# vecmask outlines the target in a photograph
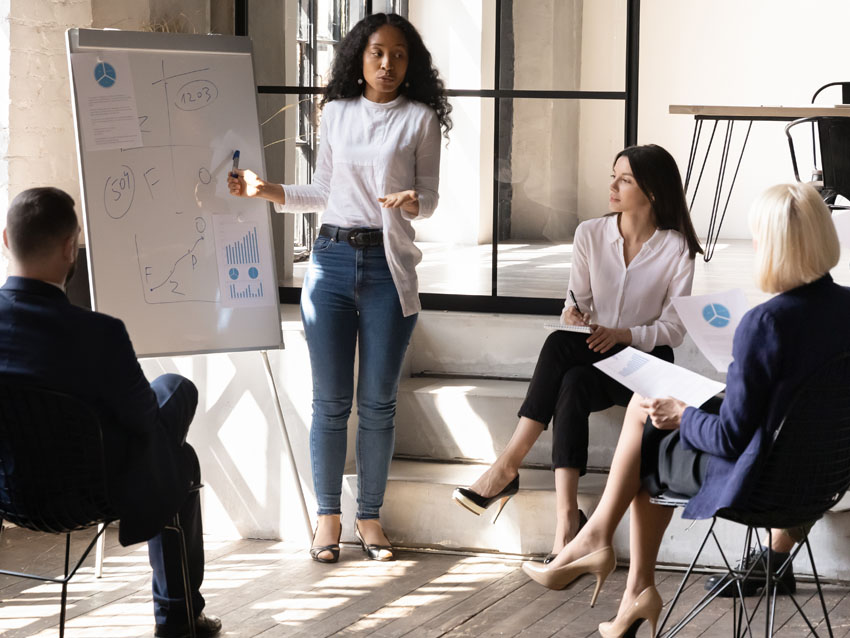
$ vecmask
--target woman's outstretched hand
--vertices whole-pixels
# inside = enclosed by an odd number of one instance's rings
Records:
[[[678,428],[681,422],[681,418],[687,404],[677,399],[671,397],[661,398],[643,399],[640,403],[640,407],[646,410],[647,414],[651,419],[654,427],[661,430],[673,430]]]
[[[419,204],[418,195],[415,190],[407,190],[388,194],[383,197],[379,197],[377,201],[381,202],[383,208],[400,208],[410,214],[415,216],[419,214]]]
[[[623,344],[627,345],[631,344],[631,332],[627,329],[617,329],[591,324],[592,334],[587,340],[588,347],[595,352],[604,353],[617,344]]]
[[[251,198],[258,197],[282,204],[286,203],[283,188],[280,184],[273,184],[265,181],[252,171],[247,169],[243,170],[241,169],[236,171],[235,175],[231,172],[228,176],[227,183],[230,194],[235,196]]]

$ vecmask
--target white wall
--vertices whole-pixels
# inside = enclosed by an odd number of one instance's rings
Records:
[[[693,119],[686,115],[668,115],[669,104],[805,105],[819,86],[828,82],[850,80],[849,53],[842,27],[850,22],[850,3],[845,0],[746,0],[652,0],[641,3],[641,21],[639,142],[661,144],[674,154],[684,175],[692,135]],[[721,237],[748,238],[745,218],[749,204],[762,189],[777,182],[794,181],[783,123],[757,122],[753,127]],[[704,235],[708,224],[708,208],[715,184],[703,182],[693,217],[698,234]],[[716,176],[716,163],[706,168],[707,175]],[[834,96],[827,104],[841,101]]]
[[[91,26],[91,9],[89,0],[11,0],[9,16],[9,62],[0,73],[9,73],[9,139],[5,153],[8,166],[8,195],[10,199],[26,188],[48,184],[67,190],[78,203],[80,199],[76,165],[76,156],[64,35],[66,28],[77,26]]]

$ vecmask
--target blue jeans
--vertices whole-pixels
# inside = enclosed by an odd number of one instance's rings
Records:
[[[355,347],[359,345],[359,363],[357,393],[358,419],[356,462],[358,478],[358,518],[377,519],[384,495],[394,444],[394,421],[399,378],[404,355],[418,316],[403,317],[397,290],[390,273],[382,246],[358,248],[320,236],[315,242],[301,297],[301,313],[311,361],[313,381],[313,412],[310,439],[312,470],[319,515],[341,513],[341,493],[347,443],[347,425],[353,399]]]

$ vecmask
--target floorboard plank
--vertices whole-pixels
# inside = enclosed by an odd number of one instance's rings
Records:
[[[589,606],[596,580],[587,574],[562,591],[550,591],[527,578],[518,560],[497,555],[465,555],[399,551],[397,562],[381,563],[364,560],[359,549],[344,545],[340,563],[325,566],[310,559],[305,548],[294,543],[248,540],[230,541],[206,538],[207,563],[203,593],[210,613],[223,617],[223,638],[276,638],[282,636],[399,638],[403,636],[419,638],[515,636],[525,638],[579,638],[598,635],[597,625],[616,616],[628,572],[621,566],[606,580],[595,608]],[[66,635],[70,638],[151,638],[153,631],[150,573],[144,544],[122,549],[116,542],[117,529],[108,530],[104,578],[96,580],[88,563],[72,582]],[[58,620],[58,586],[2,582],[0,613],[0,638],[55,638]],[[61,564],[65,546],[55,538],[12,528],[0,540],[0,559],[52,570]],[[725,638],[731,634],[731,600],[719,598],[681,633],[682,637]],[[845,586],[829,585],[824,589],[836,636],[850,637],[850,597]],[[808,633],[787,597],[780,598],[777,609],[778,636],[793,637]],[[665,601],[671,600],[681,578],[681,572],[658,571],[656,585]],[[799,583],[800,601],[814,621],[820,621],[820,611],[812,583]],[[704,576],[693,576],[680,601],[682,611],[703,595]],[[764,617],[761,611],[754,618],[754,631],[761,633]],[[643,625],[637,636],[649,636],[648,626]]]

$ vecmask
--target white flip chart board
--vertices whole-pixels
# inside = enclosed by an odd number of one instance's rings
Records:
[[[268,203],[229,196],[225,184],[237,149],[243,166],[265,168],[258,118],[250,39],[242,37],[70,29],[67,36],[90,281],[93,308],[123,319],[139,356],[149,356],[279,348],[282,341]]]

